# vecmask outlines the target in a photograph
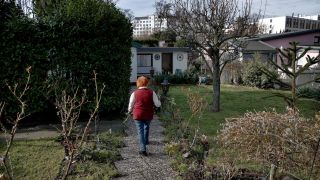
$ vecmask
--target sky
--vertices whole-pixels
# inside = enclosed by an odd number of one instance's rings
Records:
[[[253,0],[253,10],[257,12],[260,8],[263,10],[265,9],[264,13],[263,13],[265,17],[271,17],[288,15],[292,15],[293,12],[295,16],[299,14],[302,15],[313,15],[320,14],[320,0]],[[155,9],[154,5],[156,0],[118,0],[118,7],[125,9],[130,9],[135,17],[150,15],[154,13]]]

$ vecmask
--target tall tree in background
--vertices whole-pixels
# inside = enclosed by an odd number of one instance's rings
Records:
[[[225,55],[231,52],[236,52],[234,44],[242,37],[245,37],[253,35],[257,33],[259,29],[257,23],[259,16],[258,14],[253,14],[251,8],[252,0],[244,0],[244,2],[240,4],[237,0],[172,0],[169,2],[162,0],[156,3],[157,14],[163,18],[167,18],[168,24],[168,29],[173,31],[181,38],[186,40],[190,45],[194,51],[198,52],[200,56],[209,60],[205,62],[209,69],[213,79],[213,98],[212,111],[216,112],[220,111],[220,76],[222,71],[226,64],[235,59]]]

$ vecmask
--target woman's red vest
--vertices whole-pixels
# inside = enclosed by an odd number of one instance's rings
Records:
[[[153,91],[149,89],[145,88],[141,88],[143,89],[139,89],[134,92],[135,100],[133,108],[133,119],[138,120],[145,120],[149,121],[153,119],[153,113],[154,115],[153,106],[154,106],[153,99]]]

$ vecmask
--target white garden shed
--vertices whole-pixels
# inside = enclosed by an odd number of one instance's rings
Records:
[[[150,76],[150,70],[154,70],[155,74],[167,73],[168,74],[174,74],[183,72],[187,70],[188,62],[188,56],[189,48],[181,47],[142,47],[134,43],[131,49],[132,55],[131,60],[131,76],[130,81],[135,82],[138,77],[143,75],[146,76]]]

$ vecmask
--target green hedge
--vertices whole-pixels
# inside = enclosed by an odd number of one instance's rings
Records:
[[[52,65],[51,70],[56,75],[68,76],[68,85],[76,86],[82,89],[87,89],[90,97],[94,96],[94,85],[92,79],[94,69],[98,74],[98,79],[99,83],[105,83],[106,87],[101,106],[105,111],[113,110],[121,107],[127,100],[129,85],[131,58],[131,32],[132,34],[131,24],[124,14],[117,9],[114,4],[108,4],[98,0],[73,0],[61,4],[53,14],[49,14],[46,18],[42,18],[43,22],[47,27],[46,35],[50,41],[49,58]]]
[[[98,74],[98,85],[105,84],[106,86],[101,102],[102,110],[109,111],[121,108],[127,102],[130,75],[132,30],[130,21],[125,16],[113,3],[106,3],[101,0],[70,0],[63,1],[59,4],[54,4],[54,8],[50,7],[42,7],[42,12],[48,13],[36,14],[36,19],[31,19],[23,15],[21,10],[12,4],[5,4],[1,0],[1,10],[6,9],[10,12],[1,11],[0,54],[1,59],[0,64],[1,70],[0,75],[1,81],[0,86],[0,101],[4,101],[8,102],[8,93],[6,83],[21,82],[26,76],[24,69],[32,65],[32,85],[27,97],[28,110],[31,112],[38,112],[43,110],[48,107],[45,102],[54,103],[55,94],[64,88],[73,89],[87,89],[89,99],[92,99],[95,93],[94,87],[93,74],[94,69]],[[46,8],[51,8],[50,11],[43,11]],[[51,83],[59,82],[53,86]],[[35,12],[39,12],[36,8]]]
[[[46,105],[42,99],[44,98],[41,92],[43,83],[45,81],[47,70],[46,52],[39,42],[42,40],[39,36],[39,30],[36,23],[32,20],[24,16],[21,10],[13,3],[1,1],[0,4],[0,19],[1,23],[0,36],[0,65],[1,69],[0,74],[0,101],[6,102],[6,115],[16,115],[17,107],[17,101],[9,91],[8,86],[13,86],[19,82],[19,87],[23,86],[27,78],[26,67],[32,66],[31,72],[30,89],[26,98],[28,106],[27,113],[39,111]]]

